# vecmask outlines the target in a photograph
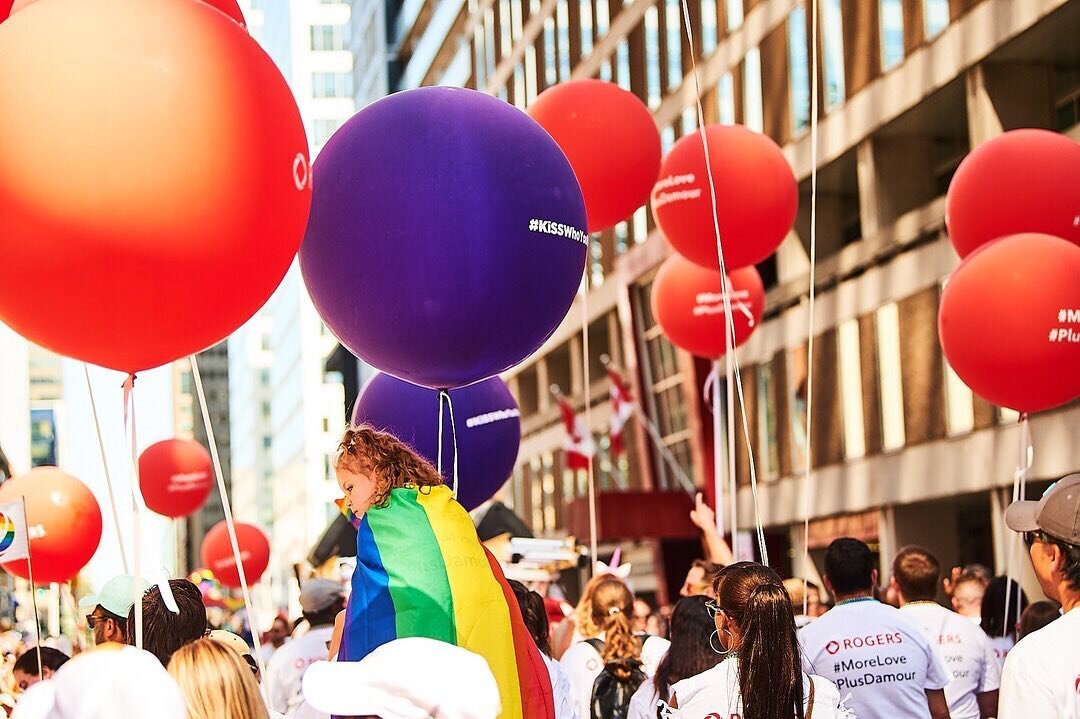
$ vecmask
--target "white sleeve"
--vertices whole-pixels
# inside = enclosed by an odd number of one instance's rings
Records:
[[[556,719],[578,719],[578,714],[574,702],[574,696],[566,673],[557,662],[553,664],[556,680],[553,686],[556,714]]]
[[[950,676],[944,667],[943,663],[929,643],[919,635],[922,640],[921,647],[925,652],[927,659],[927,665],[926,678],[924,686],[924,690],[937,690],[944,689],[950,680]]]
[[[564,654],[559,662],[567,678],[571,691],[571,698],[575,706],[579,719],[586,719],[591,716],[590,706],[593,684],[600,670],[597,652],[586,642],[580,642],[571,646]],[[591,671],[587,665],[590,658],[597,661],[597,671]]]
[[[981,662],[981,676],[976,693],[983,693],[993,691],[1000,688],[1001,680],[1001,670],[994,649],[988,640],[984,642],[984,650]]]
[[[806,628],[798,631],[797,635],[803,672],[807,674],[819,674],[814,669],[812,661],[813,642],[809,636]]]
[[[288,701],[289,693],[282,675],[283,667],[283,655],[276,653],[267,667],[264,683],[267,689],[269,708],[280,713],[288,712]]]
[[[627,719],[657,719],[656,705],[658,698],[654,681],[650,678],[643,682],[631,698],[628,710]]]
[[[1053,693],[1038,679],[1040,679],[1024,661],[1024,654],[1020,653],[1014,648],[1007,656],[1002,672],[998,710],[998,719],[1052,719],[1059,716]]]
[[[643,671],[647,677],[653,677],[660,662],[667,652],[670,646],[670,642],[666,639],[656,636],[650,636],[644,642],[642,646],[642,654],[641,658]]]

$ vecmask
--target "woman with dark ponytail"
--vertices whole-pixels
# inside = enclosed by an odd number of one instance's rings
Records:
[[[643,683],[631,699],[628,719],[656,719],[658,702],[670,700],[671,686],[681,680],[700,674],[720,662],[722,657],[711,650],[703,640],[713,631],[713,621],[708,609],[709,600],[707,596],[700,595],[681,598],[675,605],[670,620],[670,647],[658,665],[655,675]]]
[[[714,667],[693,677],[677,682],[672,688],[672,707],[677,706],[682,719],[702,719],[709,715],[724,717],[737,716],[749,719],[852,719],[854,715],[844,706],[836,686],[824,677],[805,675],[801,668],[800,650],[790,600],[779,576],[772,569],[750,562],[741,562],[724,567],[714,579],[715,602],[712,606],[715,630],[708,639],[710,648],[724,659]]]

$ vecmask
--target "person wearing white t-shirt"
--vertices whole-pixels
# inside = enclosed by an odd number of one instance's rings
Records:
[[[311,628],[302,636],[284,645],[274,652],[268,665],[264,682],[269,696],[270,708],[287,716],[295,712],[303,702],[302,679],[308,667],[316,662],[327,660],[336,614],[344,609],[345,600],[341,582],[318,578],[306,582],[301,586],[300,601],[304,616]]]
[[[1028,600],[1019,583],[1004,576],[1000,576],[991,580],[986,589],[983,599],[981,610],[982,616],[980,625],[985,634],[989,637],[1000,670],[1003,666],[1008,653],[1016,643],[1019,618],[1028,605]],[[1005,617],[1007,599],[1009,618]]]
[[[555,712],[555,719],[578,719],[572,696],[568,678],[558,662],[551,657],[549,622],[544,600],[537,592],[530,590],[518,580],[508,579],[507,581],[514,594],[519,606],[525,626],[539,651],[547,669],[552,688]]]
[[[1052,485],[1039,502],[1025,501],[1014,502],[1006,511],[1005,522],[1010,529],[1023,533],[1034,569],[1044,594],[1062,605],[1062,616],[1044,628],[1022,638],[1008,654],[1003,671],[999,707],[999,719],[1080,719],[1080,474],[1072,474]]]
[[[602,643],[600,651],[587,640],[572,645],[563,655],[559,662],[570,683],[571,695],[579,719],[588,719],[592,716],[591,703],[594,682],[603,670],[607,662],[625,660],[640,662],[642,672],[648,677],[652,677],[659,662],[669,647],[668,640],[652,635],[643,640],[633,634],[631,627],[634,595],[620,579],[610,576],[595,584],[591,597],[592,620],[601,631],[595,638]]]
[[[873,555],[866,543],[850,538],[841,538],[832,542],[826,552],[824,584],[836,599],[835,607],[800,631],[805,672],[819,674],[835,683],[842,697],[850,693],[849,705],[860,719],[948,719],[949,711],[944,692],[949,677],[920,628],[903,616],[899,610],[879,602],[872,596],[878,577]]]
[[[845,705],[836,686],[825,677],[808,675],[802,671],[799,645],[789,596],[776,572],[753,562],[740,562],[724,567],[713,581],[716,599],[710,608],[714,613],[714,630],[709,639],[710,647],[724,657],[720,663],[701,673],[674,683],[669,705],[684,719],[739,719],[744,716],[759,719],[800,719],[811,716],[815,719],[849,719],[854,716]]]
[[[909,546],[901,549],[894,559],[891,583],[899,599],[901,613],[920,627],[951,678],[945,689],[951,719],[987,719],[997,716],[998,693],[1000,670],[988,636],[968,618],[939,605],[935,600],[941,565],[930,552],[921,547]]]

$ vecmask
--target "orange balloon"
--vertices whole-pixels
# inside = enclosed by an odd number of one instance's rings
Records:
[[[240,578],[226,523],[221,521],[210,529],[203,538],[201,549],[202,562],[210,569],[223,586],[237,588],[241,586]],[[269,564],[270,550],[269,541],[263,531],[254,525],[237,522],[235,528],[246,580],[250,586],[259,580]]]
[[[235,0],[202,0],[227,15],[240,25],[246,27],[246,21],[239,6]],[[0,22],[2,22],[10,15],[18,11],[36,0],[0,0]]]
[[[39,585],[67,581],[75,577],[94,555],[100,542],[102,531],[102,515],[97,501],[87,486],[71,475],[55,467],[37,467],[27,473],[7,480],[0,487],[0,503],[10,502],[25,497],[26,510],[35,583]],[[29,580],[29,568],[25,559],[2,564],[7,572]]]
[[[672,343],[696,355],[712,359],[726,354],[728,330],[720,274],[717,270],[709,270],[677,254],[672,254],[660,267],[653,282],[651,297],[654,316]],[[751,266],[729,272],[729,284],[731,288],[730,304],[733,318],[735,347],[742,344],[749,338],[760,322],[765,303],[763,282],[756,268]]]
[[[144,501],[149,509],[164,516],[175,517],[189,516],[203,506],[212,491],[215,480],[211,456],[201,444],[191,440],[171,439],[158,442],[145,449],[139,457],[139,482]]]
[[[589,232],[598,232],[609,228],[624,220],[647,201],[659,170],[662,150],[659,133],[648,107],[634,94],[613,83],[595,79],[580,79],[558,84],[542,92],[528,108],[527,113],[549,133],[566,155],[578,179],[586,205]]]
[[[302,239],[311,201],[306,136],[292,93],[272,61],[238,25],[204,3],[183,0],[37,0],[0,25],[0,107],[12,109],[0,115],[0,319],[30,340],[65,355],[127,372],[150,368],[204,349],[224,339],[264,304],[286,273]]]

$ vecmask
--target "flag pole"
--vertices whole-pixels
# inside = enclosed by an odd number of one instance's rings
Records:
[[[36,646],[37,661],[39,670],[38,674],[39,678],[44,679],[43,674],[43,665],[41,651],[41,626],[32,566],[32,552],[30,546],[29,529],[29,525],[26,512],[26,501],[25,496],[21,496],[21,506],[23,518],[23,525],[27,538],[27,560],[31,594],[35,623],[35,634],[37,639]]]

